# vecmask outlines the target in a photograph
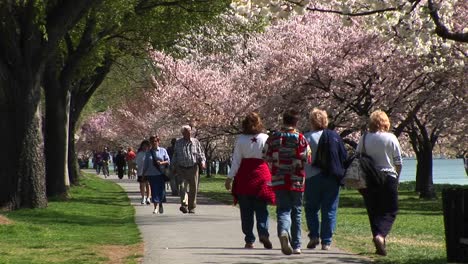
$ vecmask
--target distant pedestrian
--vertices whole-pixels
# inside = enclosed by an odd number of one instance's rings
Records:
[[[101,154],[102,158],[102,170],[103,174],[105,177],[106,178],[110,176],[109,169],[109,164],[111,160],[111,155],[107,147],[106,146]]]
[[[179,181],[179,192],[181,205],[179,209],[184,213],[195,213],[197,193],[198,192],[199,166],[206,169],[206,160],[204,152],[199,141],[195,138],[191,137],[191,126],[185,125],[180,129],[183,137],[177,140],[174,147],[173,161],[173,173],[176,173]]]
[[[342,139],[335,131],[327,129],[328,123],[328,117],[326,112],[322,110],[314,108],[309,115],[310,124],[312,131],[305,134],[306,139],[310,145],[312,152],[312,164],[307,164],[305,168],[306,174],[306,183],[304,197],[304,204],[307,224],[309,231],[308,235],[310,239],[307,248],[312,249],[321,243],[322,250],[329,250],[336,224],[336,219],[339,197],[340,181],[344,174],[344,165],[347,155]],[[317,164],[319,159],[326,163],[325,165],[321,164]],[[325,148],[318,151],[318,147]],[[319,213],[320,211],[321,221],[319,219]],[[325,155],[325,157],[319,156],[320,155]]]
[[[390,120],[385,112],[378,110],[371,114],[369,122],[369,133],[361,137],[356,150],[358,152],[362,152],[365,143],[365,153],[372,158],[377,169],[385,173],[387,176],[383,185],[379,186],[369,186],[364,189],[359,189],[363,197],[369,218],[373,239],[377,254],[385,256],[387,254],[386,247],[386,237],[390,231],[398,213],[398,190],[399,178],[402,167],[402,163],[401,148],[398,140],[394,134],[388,132],[390,128]]]
[[[171,192],[173,196],[177,196],[179,195],[179,191],[177,175],[175,172],[174,174],[172,169],[170,170],[168,170],[168,175],[167,175],[170,179],[170,184]],[[172,138],[171,140],[171,144],[167,149],[168,154],[172,162],[173,159],[174,147],[177,140],[176,138]]]
[[[145,162],[146,154],[149,150],[151,146],[149,140],[143,140],[140,145],[139,149],[137,151],[136,159],[135,159],[137,171],[137,181],[139,182],[139,186],[141,197],[141,205],[148,204],[148,206],[151,202],[150,197],[150,186],[147,177],[143,175],[143,171]]]
[[[147,153],[146,153],[144,166],[143,175],[147,177],[151,188],[151,200],[154,206],[153,214],[163,214],[164,212],[163,204],[166,200],[165,185],[164,177],[163,176],[164,172],[164,168],[170,164],[169,156],[165,148],[159,147],[160,140],[158,136],[151,136],[149,140],[151,147]]]
[[[263,125],[259,116],[257,113],[249,113],[242,122],[242,127],[243,133],[237,137],[233,155],[232,168],[225,182],[225,188],[232,191],[234,198],[234,203],[239,202],[242,231],[245,236],[245,248],[254,248],[254,243],[256,238],[253,232],[254,222],[254,217],[256,218],[259,240],[265,248],[272,249],[272,244],[269,238],[269,219],[267,205],[275,203],[275,196],[271,186],[271,175],[268,166],[262,158],[262,151],[269,136],[263,133]]]
[[[96,151],[94,151],[93,160],[94,167],[96,171],[97,175],[99,175],[101,171],[103,163],[102,154],[102,152]]]
[[[283,127],[281,131],[271,133],[266,143],[264,150],[264,159],[269,165],[272,175],[272,185],[276,195],[277,229],[282,251],[286,255],[301,253],[301,228],[302,206],[302,197],[304,190],[305,173],[304,168],[305,164],[311,162],[311,150],[304,136],[296,130],[297,125],[299,118],[299,113],[293,109],[289,109],[283,115]]]
[[[123,147],[121,147],[118,151],[115,157],[114,162],[117,168],[117,174],[119,179],[122,179],[124,175],[125,165],[126,167],[125,155]]]
[[[136,153],[134,152],[132,147],[129,147],[128,146],[127,151],[125,158],[127,165],[127,170],[128,178],[130,179],[134,179],[136,176],[136,160],[135,162],[136,157]]]

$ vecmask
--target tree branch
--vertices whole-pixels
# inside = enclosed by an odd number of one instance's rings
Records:
[[[459,42],[463,42],[467,43],[468,41],[468,33],[466,33],[450,32],[448,28],[441,22],[438,12],[432,0],[428,0],[428,7],[430,16],[436,26],[436,30],[435,31],[437,35],[445,39],[448,39],[453,40]]]
[[[349,13],[336,10],[327,9],[315,8],[307,7],[306,9],[309,11],[315,12],[332,13],[341,15],[352,16],[365,16],[392,11],[397,11],[398,9],[394,7],[390,7],[381,9],[372,10],[361,12],[353,13]]]

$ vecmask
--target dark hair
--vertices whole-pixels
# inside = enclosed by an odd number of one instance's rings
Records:
[[[151,146],[150,142],[148,141],[150,140],[143,140],[141,143],[139,148],[137,152],[140,152],[146,144],[146,146]]]
[[[252,113],[247,114],[242,123],[243,134],[247,134],[254,135],[259,133],[263,131],[264,128],[260,117],[258,113],[254,112],[250,112]]]
[[[296,126],[297,123],[299,119],[299,113],[297,110],[293,109],[289,109],[283,113],[283,124],[285,125]]]
[[[149,141],[150,143],[153,142],[154,139],[158,140],[157,141],[161,140],[159,138],[159,136],[155,135],[153,135],[149,137]]]

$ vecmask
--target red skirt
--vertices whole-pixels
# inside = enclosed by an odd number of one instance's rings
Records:
[[[232,194],[234,197],[234,204],[237,204],[237,195],[245,195],[254,196],[260,199],[265,201],[270,204],[275,204],[275,194],[271,186],[271,174],[267,164],[265,163],[263,159],[250,158],[246,158],[241,161],[240,167],[234,179],[232,190]]]

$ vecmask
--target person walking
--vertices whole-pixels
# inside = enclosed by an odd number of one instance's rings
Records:
[[[158,136],[151,136],[149,139],[151,146],[150,150],[146,152],[143,175],[147,177],[151,188],[151,200],[154,206],[153,214],[163,214],[164,212],[163,204],[166,200],[164,175],[164,167],[170,164],[169,154],[168,156],[166,149],[159,146],[160,140]]]
[[[390,128],[390,121],[386,113],[380,110],[376,110],[370,115],[369,124],[369,132],[360,138],[356,151],[359,152],[364,152],[373,159],[375,167],[386,175],[384,184],[377,186],[370,186],[359,190],[364,200],[368,215],[374,244],[376,249],[376,254],[385,256],[387,255],[386,244],[386,238],[390,231],[398,213],[398,188],[399,178],[402,168],[402,161],[401,148],[397,137],[393,134],[388,132]]]
[[[308,235],[310,240],[306,248],[313,249],[321,243],[322,250],[329,250],[332,242],[332,238],[336,223],[336,217],[339,200],[340,181],[344,175],[345,170],[344,165],[347,155],[342,139],[335,131],[327,129],[328,123],[328,116],[326,112],[315,107],[310,113],[309,118],[311,131],[304,135],[310,145],[312,152],[312,163],[305,166],[306,175],[304,199],[304,203],[307,225],[309,231]],[[321,213],[321,222],[319,219],[319,210]],[[325,162],[317,162],[322,159]],[[318,147],[323,148],[318,151]]]
[[[305,164],[311,162],[311,150],[304,136],[296,130],[299,117],[298,111],[294,109],[289,109],[283,113],[283,127],[281,131],[273,132],[267,140],[263,153],[264,160],[268,163],[272,176],[272,186],[276,194],[277,230],[283,254],[301,254],[301,228],[302,206],[302,198],[304,190],[304,183],[305,175],[304,168]]]
[[[125,165],[126,167],[125,155],[123,147],[121,147],[118,151],[115,157],[114,162],[117,168],[117,174],[119,179],[122,179],[124,175]]]
[[[128,147],[127,149],[127,153],[126,154],[125,159],[127,163],[127,170],[128,178],[130,179],[134,179],[136,175],[136,163],[135,158],[136,160],[136,153],[134,152],[132,147]]]
[[[173,161],[173,173],[176,173],[179,181],[179,191],[181,207],[179,208],[182,213],[189,213],[193,214],[195,213],[199,174],[199,164],[203,170],[206,168],[206,160],[204,152],[199,141],[195,138],[191,137],[191,126],[185,125],[180,129],[183,137],[177,140],[174,146]]]
[[[259,115],[252,112],[247,115],[242,122],[242,134],[237,137],[233,155],[232,168],[225,182],[225,188],[232,191],[234,198],[234,204],[239,203],[242,231],[245,236],[245,248],[249,249],[254,248],[254,243],[256,238],[253,232],[254,222],[254,215],[257,222],[256,226],[260,241],[266,249],[272,249],[272,244],[269,238],[269,219],[267,205],[276,203],[274,193],[271,187],[271,175],[268,166],[262,158],[262,151],[268,136],[262,132],[264,128]]]
[[[179,195],[177,175],[174,172],[173,174],[173,170],[168,170],[169,174],[168,176],[170,179],[170,184],[171,192],[173,196],[177,196]],[[169,156],[172,161],[173,159],[174,147],[177,140],[176,138],[172,138],[171,141],[171,146],[168,147],[167,150]]]
[[[149,140],[143,140],[140,145],[139,149],[137,151],[135,162],[136,162],[137,174],[137,181],[139,182],[139,186],[141,197],[141,203],[142,205],[147,204],[148,206],[151,202],[150,197],[150,186],[147,177],[143,175],[143,173],[145,161],[147,151],[151,148],[151,144],[150,144]]]
[[[102,170],[103,174],[105,177],[106,178],[110,176],[109,169],[109,164],[111,160],[111,155],[107,147],[106,146],[101,154],[102,160]]]

